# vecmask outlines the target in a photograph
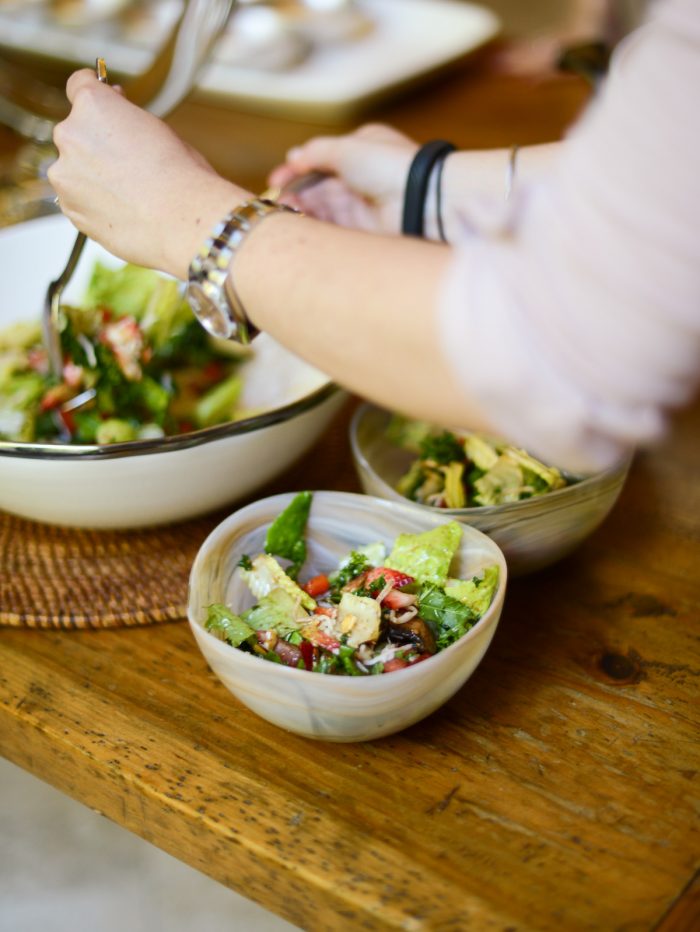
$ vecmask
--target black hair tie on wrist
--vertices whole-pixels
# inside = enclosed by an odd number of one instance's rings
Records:
[[[416,154],[411,164],[406,183],[402,224],[402,234],[420,237],[424,237],[424,222],[425,206],[431,173],[437,164],[442,162],[450,152],[455,151],[455,146],[451,143],[444,140],[433,140],[422,146]]]

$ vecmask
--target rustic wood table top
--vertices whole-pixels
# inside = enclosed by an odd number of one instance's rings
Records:
[[[282,732],[239,705],[209,671],[185,622],[118,630],[84,631],[0,630],[0,750],[7,758],[189,864],[308,930],[402,929],[459,931],[468,929],[683,930],[700,927],[700,884],[698,880],[698,739],[700,562],[700,404],[679,415],[665,444],[637,457],[618,503],[608,520],[575,554],[544,572],[511,581],[501,622],[490,650],[472,678],[440,711],[399,735],[370,743],[343,745],[313,742]],[[378,110],[373,117],[392,122],[423,140],[444,135],[464,147],[557,139],[586,99],[586,88],[574,78],[532,83],[485,76],[473,62]],[[171,122],[225,172],[256,186],[286,149],[320,127],[229,111],[208,102],[192,101],[180,108]],[[347,437],[351,400],[322,444],[262,493],[305,488],[357,489]]]

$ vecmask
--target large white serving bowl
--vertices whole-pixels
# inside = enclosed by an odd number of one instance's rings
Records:
[[[91,528],[132,528],[187,519],[238,500],[285,470],[320,436],[346,397],[327,377],[282,348],[264,334],[256,339],[251,360],[245,363],[245,405],[264,412],[254,417],[177,436],[101,446],[0,442],[0,509],[43,522]],[[75,229],[61,215],[28,222],[0,231],[0,328],[20,319],[40,319],[47,284],[61,273],[75,238]],[[66,302],[80,300],[95,260],[115,266],[122,263],[90,241],[65,295]]]
[[[218,639],[203,627],[210,603],[224,603],[237,613],[252,605],[253,598],[236,569],[241,556],[262,553],[267,528],[293,498],[293,493],[266,498],[241,509],[220,524],[204,542],[194,562],[190,578],[188,616],[193,634],[210,667],[232,694],[261,717],[285,729],[310,738],[342,742],[370,740],[399,731],[432,713],[458,690],[475,670],[491,642],[502,610],[507,578],[505,558],[496,544],[476,529],[464,525],[461,545],[450,572],[460,578],[469,578],[495,563],[500,571],[499,587],[487,612],[463,637],[438,654],[411,667],[378,676],[357,677],[322,674],[275,664],[237,649]],[[350,550],[380,540],[390,549],[399,532],[419,533],[446,522],[446,518],[419,512],[409,506],[351,493],[315,492],[307,529],[308,556],[303,573],[310,576],[333,569]]]
[[[355,466],[363,490],[369,494],[393,501],[407,503],[412,508],[422,513],[441,515],[443,520],[455,520],[478,528],[496,541],[506,557],[511,575],[521,575],[539,570],[568,555],[603,522],[615,503],[624,485],[631,463],[631,457],[626,457],[611,468],[585,477],[563,488],[521,501],[491,506],[440,509],[410,501],[395,488],[416,455],[390,442],[387,434],[391,413],[366,402],[355,411],[350,428],[350,438]]]

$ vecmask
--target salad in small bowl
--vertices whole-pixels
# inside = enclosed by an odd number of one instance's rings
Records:
[[[286,729],[310,737],[342,741],[365,740],[392,733],[426,716],[450,697],[469,678],[491,641],[502,607],[506,582],[506,562],[497,546],[475,529],[428,515],[418,515],[409,507],[350,493],[321,492],[273,496],[242,509],[223,522],[203,544],[192,569],[188,613],[193,633],[211,668],[237,697],[259,715]]]
[[[494,539],[506,556],[511,576],[538,571],[573,552],[607,517],[623,487],[631,464],[631,456],[627,456],[612,467],[586,476],[574,476],[507,442],[470,431],[446,431],[418,421],[411,421],[369,403],[361,403],[355,411],[349,431],[355,467],[364,492],[390,500],[409,503],[415,510],[476,527]]]

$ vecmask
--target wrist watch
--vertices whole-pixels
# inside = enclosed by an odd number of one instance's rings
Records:
[[[204,328],[212,335],[245,344],[250,342],[257,333],[250,321],[229,277],[229,270],[237,250],[245,238],[258,223],[267,216],[280,211],[298,213],[294,208],[276,201],[263,198],[253,198],[233,210],[216,226],[190,263],[186,296],[196,317]]]

